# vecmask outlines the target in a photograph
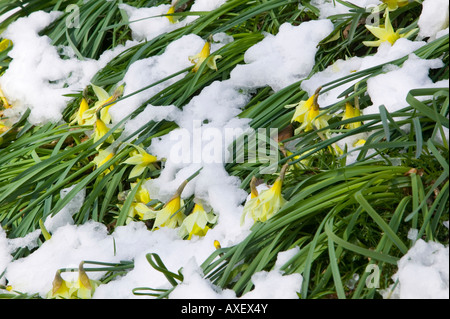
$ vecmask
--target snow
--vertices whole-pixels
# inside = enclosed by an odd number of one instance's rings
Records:
[[[356,57],[336,61],[333,65],[307,79],[314,66],[318,43],[333,31],[333,25],[327,16],[349,12],[349,8],[331,0],[312,0],[312,4],[320,8],[320,19],[295,26],[287,23],[281,25],[276,35],[266,34],[263,40],[248,49],[244,56],[244,62],[233,69],[228,80],[216,81],[205,87],[181,109],[173,105],[164,106],[145,104],[147,100],[185,76],[188,71],[116,103],[109,109],[115,124],[141,106],[146,107],[139,115],[127,121],[121,138],[124,139],[149,122],[165,120],[174,122],[179,127],[165,135],[154,139],[147,151],[165,161],[160,176],[145,182],[152,199],[168,200],[183,181],[201,169],[198,175],[188,183],[182,194],[182,199],[194,196],[202,201],[218,215],[218,223],[203,238],[195,237],[189,241],[179,238],[177,229],[149,230],[143,222],[132,222],[109,233],[105,225],[92,221],[76,226],[72,217],[81,208],[86,194],[84,189],[54,216],[46,216],[43,224],[53,236],[27,257],[13,260],[13,254],[20,247],[36,248],[38,244],[39,229],[22,238],[9,239],[0,227],[0,274],[5,271],[0,283],[5,285],[5,277],[13,289],[25,293],[37,293],[44,297],[51,288],[56,269],[77,267],[81,260],[117,263],[123,260],[133,261],[135,267],[127,273],[97,288],[93,298],[146,298],[132,293],[135,287],[171,288],[165,276],[151,267],[145,255],[157,253],[171,272],[181,271],[185,279],[170,293],[170,298],[238,298],[233,290],[219,289],[203,276],[199,265],[215,251],[214,241],[218,240],[224,248],[242,242],[250,232],[251,220],[241,226],[242,204],[249,196],[240,186],[240,179],[227,173],[224,167],[231,155],[228,147],[238,133],[249,130],[249,119],[237,117],[250,100],[252,90],[268,86],[276,92],[302,79],[301,87],[310,95],[320,86],[353,73],[409,56],[400,68],[387,63],[381,74],[366,81],[372,105],[363,110],[363,114],[378,113],[380,104],[393,112],[405,106],[405,98],[410,89],[448,86],[448,80],[433,84],[428,74],[430,70],[442,66],[442,61],[420,59],[412,53],[427,42],[399,39],[394,45],[382,44],[372,56]],[[65,94],[81,91],[88,85],[94,74],[125,49],[186,25],[198,17],[191,15],[173,25],[167,18],[158,16],[167,13],[171,5],[162,5],[149,8],[136,8],[122,3],[121,7],[130,18],[133,41],[104,53],[98,60],[79,60],[69,47],[53,47],[48,37],[38,34],[61,14],[37,12],[10,25],[2,36],[11,39],[15,45],[8,55],[13,59],[8,69],[0,78],[0,85],[13,108],[5,111],[6,115],[17,119],[26,108],[31,108],[30,120],[32,124],[61,121],[61,113],[69,99]],[[419,239],[398,264],[398,271],[393,280],[400,281],[391,297],[408,298],[448,298],[448,247]],[[125,96],[192,66],[188,58],[201,50],[206,41],[197,35],[188,34],[170,43],[162,54],[135,61],[128,69],[122,81]],[[273,270],[256,272],[251,279],[256,287],[240,298],[246,299],[297,298],[302,282],[301,274],[284,275],[280,268],[301,249],[296,247],[278,254]],[[437,12],[437,1],[425,0],[419,23],[421,37],[437,37],[448,32],[448,18]],[[224,4],[226,0],[195,0],[191,12],[213,10]],[[318,102],[323,107],[339,103],[340,88],[320,94]],[[224,33],[215,34],[211,54],[234,39]],[[354,150],[354,142],[367,136],[362,134],[338,141],[338,146]],[[377,0],[352,0],[354,4],[367,8],[381,3]],[[88,272],[91,279],[100,279],[105,272]],[[347,164],[354,163],[358,151],[348,154]],[[66,279],[76,276],[76,272],[63,272]],[[61,191],[61,197],[65,196],[72,187]],[[411,231],[408,237],[415,241],[415,232]],[[266,185],[260,184],[258,190],[267,189]],[[67,54],[63,59],[60,55],[61,51]],[[356,80],[346,85],[355,86]],[[437,13],[439,19],[432,20]]]
[[[448,34],[449,20],[449,5],[448,1],[444,0],[424,0],[422,4],[422,11],[418,21],[419,33],[419,37],[428,37],[432,40],[444,34],[438,34],[441,30],[447,29]]]
[[[320,13],[319,18],[327,18],[334,15],[341,14],[345,14],[350,12],[350,7],[333,0],[311,0],[311,4],[319,9]],[[380,0],[350,0],[349,3],[356,5],[363,8],[371,8],[382,3]]]
[[[147,8],[138,8],[125,4],[120,4],[119,8],[125,11],[129,20],[132,33],[133,39],[138,41],[145,40],[149,41],[165,33],[169,33],[175,30],[185,26],[197,19],[199,17],[194,15],[188,16],[172,24],[166,16],[160,16],[167,14],[171,6],[172,5],[164,4],[158,6]],[[192,6],[190,12],[194,12],[211,11],[219,7],[224,4],[227,0],[196,0]]]
[[[13,59],[5,73],[0,78],[0,85],[8,101],[13,107],[5,112],[6,116],[10,117],[12,121],[17,121],[26,109],[30,108],[31,112],[29,118],[31,124],[40,124],[51,121],[56,123],[62,119],[62,112],[71,98],[63,95],[72,94],[81,91],[90,83],[91,78],[115,56],[134,43],[130,42],[125,46],[119,46],[101,56],[98,61],[91,59],[79,60],[67,46],[60,48],[62,52],[72,52],[67,58],[61,57],[58,52],[58,48],[51,45],[50,37],[38,35],[41,31],[60,16],[61,12],[54,12],[46,13],[42,11],[31,13],[28,17],[18,19],[5,30],[2,36],[11,40],[14,44],[13,49],[7,54]]]
[[[318,87],[352,74],[353,73],[363,71],[376,66],[391,62],[408,55],[426,44],[424,41],[413,41],[401,38],[392,45],[387,42],[381,44],[374,55],[363,57],[351,57],[346,60],[339,59],[334,63],[321,72],[316,73],[308,79],[301,82],[301,87],[311,96]],[[325,91],[324,89],[319,96],[318,102],[321,107],[327,107],[339,101],[338,96],[342,91],[342,87]],[[346,87],[352,87],[362,79],[358,78],[345,84]],[[378,94],[372,94],[375,99],[383,97]],[[401,81],[397,79],[399,83],[396,83],[396,86],[401,85]],[[378,109],[379,104],[374,103],[375,107]],[[405,99],[402,95],[399,99]]]
[[[79,211],[84,201],[86,191],[83,189],[70,200],[69,203],[53,216],[49,216],[45,219],[44,226],[48,232],[53,233],[58,227],[64,226],[68,224],[72,225],[74,222],[72,216]],[[60,195],[61,198],[64,198],[76,185],[72,186],[61,190]]]
[[[330,20],[325,19],[305,22],[297,26],[293,26],[287,23],[282,24],[276,36],[268,34],[263,40],[250,48],[244,55],[245,65],[237,65],[230,75],[238,86],[245,88],[256,88],[268,85],[275,91],[277,91],[304,78],[309,74],[313,67],[315,62],[315,55],[318,43],[333,31],[333,26]]]
[[[419,238],[410,249],[407,254],[402,257],[398,263],[398,272],[391,278],[394,282],[398,280],[398,283],[393,291],[394,285],[382,292],[383,298],[400,299],[449,299],[449,248],[439,243],[431,241],[427,242]]]
[[[449,81],[445,80],[433,83],[428,74],[431,69],[442,67],[444,63],[439,59],[425,60],[419,58],[412,53],[401,67],[391,66],[387,68],[387,72],[371,78],[367,82],[367,91],[374,105],[364,109],[364,114],[377,114],[379,105],[384,105],[389,112],[394,112],[407,106],[406,97],[410,90],[422,88],[449,87]]]

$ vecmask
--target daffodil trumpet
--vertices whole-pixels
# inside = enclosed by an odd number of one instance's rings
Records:
[[[277,179],[276,179],[274,183],[269,189],[261,191],[261,193],[257,193],[255,185],[251,186],[253,188],[251,192],[252,192],[251,197],[244,206],[243,213],[241,217],[241,224],[244,224],[246,216],[250,215],[253,219],[255,221],[265,222],[278,212],[285,203],[286,201],[283,197],[281,193],[282,186],[287,168],[290,165],[289,162],[284,164]]]
[[[301,123],[297,129],[295,129],[294,134],[297,134],[302,131],[307,132],[313,130],[320,130],[328,126],[328,120],[329,116],[320,111],[318,101],[319,93],[322,87],[316,89],[314,94],[309,97],[306,101],[301,101],[295,104],[286,105],[285,108],[290,108],[295,107],[295,111],[290,123],[295,122]]]
[[[166,14],[166,16],[170,23],[173,24],[177,23],[180,17],[175,15],[174,16],[175,10],[175,5],[172,5],[169,9]]]
[[[96,288],[100,285],[99,281],[90,279],[87,274],[83,267],[84,261],[79,263],[78,272],[78,277],[76,281],[72,281],[68,282],[62,278],[61,273],[61,269],[57,270],[52,285],[52,290],[47,294],[47,298],[82,299],[91,299],[94,293]]]
[[[187,235],[187,240],[191,240],[194,235],[201,237],[206,235],[206,234],[210,228],[210,225],[214,224],[217,220],[217,216],[212,213],[205,210],[203,206],[200,202],[196,202],[192,211],[189,215],[185,218],[180,226],[179,235],[181,238],[185,238]]]
[[[218,69],[216,64],[216,60],[221,58],[223,56],[217,55],[210,55],[210,49],[211,45],[210,41],[206,41],[201,51],[197,54],[193,56],[189,56],[189,59],[191,63],[195,64],[192,70],[192,72],[197,72],[202,64],[206,61],[207,66],[211,69],[217,71]]]
[[[380,0],[384,3],[379,6],[382,7],[388,7],[386,8],[390,11],[394,11],[401,7],[406,6],[409,2],[409,0]]]
[[[342,121],[348,120],[357,117],[361,116],[361,112],[357,103],[355,103],[355,107],[354,107],[350,104],[352,103],[346,102],[342,119]],[[349,124],[344,124],[343,127],[347,129],[354,129],[359,127],[363,124],[362,123],[361,121],[355,121],[357,122],[347,123]]]
[[[161,209],[156,211],[155,222],[154,220],[153,230],[163,227],[174,228],[180,226],[184,219],[184,215],[181,194],[189,180],[185,180],[178,188],[174,195],[172,197]]]

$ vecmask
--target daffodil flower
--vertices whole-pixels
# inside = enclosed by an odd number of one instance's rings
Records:
[[[389,11],[387,8],[385,11],[385,25],[383,26],[377,27],[369,25],[364,25],[373,35],[380,40],[374,41],[363,41],[363,44],[370,47],[377,47],[381,45],[381,43],[388,42],[392,45],[400,38],[407,38],[413,34],[417,29],[417,28],[410,31],[406,33],[399,33],[404,29],[399,29],[395,32],[389,17]]]
[[[209,41],[207,41],[201,51],[201,52],[193,56],[189,56],[189,61],[190,59],[191,63],[195,64],[194,68],[192,70],[193,72],[197,72],[200,67],[205,60],[207,60],[207,66],[211,69],[217,71],[217,69],[216,60],[222,57],[219,55],[214,55],[210,56],[210,46],[211,46]]]
[[[94,143],[95,143],[108,133],[109,129],[106,125],[101,119],[97,119],[94,126],[94,130],[93,139]],[[105,141],[111,145],[114,141],[114,137],[110,134]],[[102,144],[101,144],[97,146],[97,150],[98,149],[100,148]]]
[[[83,262],[81,262],[79,266],[78,277],[77,281],[74,283],[70,289],[73,296],[82,299],[88,299],[92,298],[96,288],[99,286],[100,282],[98,281],[89,279],[83,267]]]
[[[86,121],[83,117],[85,112],[89,109],[89,106],[85,98],[82,98],[79,108],[70,124],[74,124],[76,123],[79,125],[84,125]]]
[[[184,214],[181,208],[183,202],[180,196],[184,188],[188,181],[185,181],[178,189],[172,198],[164,205],[162,209],[156,211],[156,216],[153,227],[153,230],[157,229],[162,227],[175,228],[182,224],[184,218]]]
[[[177,23],[178,21],[178,17],[177,17],[173,15],[170,15],[175,13],[175,8],[173,4],[169,9],[166,14],[170,14],[167,17],[170,23],[173,24]]]
[[[342,120],[345,120],[360,116],[361,114],[360,109],[356,107],[353,107],[348,101],[345,105],[345,109],[344,114],[342,118]],[[359,120],[358,122],[354,122],[346,124],[344,127],[348,129],[354,129],[361,126],[362,124]]]
[[[357,147],[359,147],[365,145],[366,141],[365,139],[359,139],[355,142],[354,142],[352,146],[356,148]]]
[[[130,173],[129,178],[130,179],[137,176],[140,176],[143,172],[145,168],[150,166],[157,161],[156,157],[152,155],[147,153],[142,147],[135,145],[130,144],[137,149],[131,153],[132,156],[125,161],[124,164],[133,165],[135,166]]]
[[[135,195],[135,199],[138,203],[139,202],[146,204],[150,202],[151,200],[149,191],[141,184],[138,189],[136,194]],[[130,183],[130,185],[132,189],[138,185],[139,179],[138,179],[136,183]],[[150,180],[150,178],[146,179],[149,180]]]
[[[191,240],[193,235],[200,236],[205,236],[210,228],[207,224],[214,224],[217,220],[217,216],[212,213],[207,213],[203,207],[200,203],[196,203],[191,214],[186,217],[183,221],[180,227],[179,234],[181,238],[188,236],[187,240]]]
[[[0,42],[0,52],[1,52],[7,49],[13,45],[12,41],[10,39],[6,39],[6,38],[1,41]]]
[[[1,134],[9,130],[11,128],[5,124],[7,123],[4,123],[1,119],[0,121],[0,134]]]
[[[98,169],[105,164],[111,159],[113,158],[115,154],[110,148],[104,150],[100,150],[96,157],[91,161],[96,165],[96,169]],[[113,168],[113,166],[108,167],[110,168],[104,170],[104,171],[101,173],[105,175],[109,173]]]
[[[393,11],[408,4],[409,2],[409,0],[381,0],[383,3],[383,5],[387,6],[387,7],[389,11]]]
[[[71,297],[71,291],[72,283],[66,281],[61,277],[60,270],[58,270],[54,278],[52,285],[52,290],[47,294],[47,298],[66,299],[70,299]]]
[[[314,94],[306,101],[301,101],[296,104],[286,105],[285,108],[297,107],[291,120],[291,122],[297,122],[301,124],[295,131],[295,135],[302,130],[306,132],[310,131],[314,129],[320,129],[324,128],[328,126],[328,116],[320,112],[318,103],[317,102],[318,95],[321,88],[318,88]]]
[[[84,120],[84,124],[89,125],[93,125],[97,118],[97,112],[100,112],[100,118],[105,124],[109,124],[111,121],[111,116],[109,115],[109,111],[110,107],[114,105],[113,101],[117,100],[122,93],[124,88],[123,85],[119,86],[111,96],[102,88],[98,86],[91,84],[91,88],[92,87],[97,98],[97,102],[95,103],[93,107],[88,109],[83,112],[82,119]]]
[[[286,202],[281,193],[284,176],[286,170],[289,165],[285,164],[282,169],[280,175],[269,189],[261,191],[257,196],[252,198],[245,204],[241,218],[241,224],[245,223],[245,218],[248,214],[252,217],[255,222],[258,221],[265,222],[270,218],[277,213]]]
[[[135,219],[137,215],[139,219],[144,220],[154,219],[156,216],[156,212],[145,204],[141,202],[132,202],[130,206],[129,210],[127,214],[127,218],[125,223],[128,224]],[[123,205],[119,204],[116,206],[120,209],[122,209]]]
[[[0,100],[2,103],[3,108],[6,109],[10,108],[12,107],[7,100],[3,92],[0,87]]]
[[[142,220],[146,220],[153,219],[157,216],[154,210],[146,205],[151,200],[150,195],[147,189],[141,184],[138,189],[131,204],[130,208],[127,215],[126,224],[128,224],[137,216]],[[138,183],[130,183],[132,189],[136,188]],[[119,204],[117,206],[122,210],[123,205]]]

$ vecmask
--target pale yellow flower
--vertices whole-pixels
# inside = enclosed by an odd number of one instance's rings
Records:
[[[153,227],[153,230],[157,229],[162,227],[175,228],[181,225],[184,219],[184,213],[182,208],[183,204],[183,201],[180,196],[184,188],[188,181],[184,181],[177,190],[173,197],[164,205],[162,209],[156,211],[156,216]]]
[[[84,125],[86,121],[83,117],[84,113],[89,109],[89,106],[85,98],[82,98],[78,111],[75,114],[73,119],[70,123],[70,124],[74,124],[76,123],[79,125]]]
[[[150,194],[147,188],[141,184],[138,188],[137,192],[135,195],[135,199],[138,203],[139,202],[146,204],[150,202],[151,201]],[[131,189],[135,189],[133,188],[136,187],[139,181],[139,179],[138,178],[136,183],[130,183]],[[151,179],[149,178],[145,180],[147,181]]]
[[[360,108],[354,107],[348,102],[345,104],[345,109],[344,114],[342,118],[342,120],[345,120],[350,119],[355,117],[359,117],[361,114]],[[344,127],[348,129],[353,129],[361,126],[362,124],[359,120],[358,122],[354,122],[346,124],[345,125]]]
[[[295,134],[302,131],[308,132],[314,129],[320,129],[324,128],[328,126],[328,122],[329,116],[320,112],[318,103],[317,102],[318,94],[321,88],[318,88],[314,94],[306,101],[301,101],[298,103],[284,106],[287,108],[295,107],[296,109],[292,118],[290,122],[297,122],[301,124],[295,131]]]
[[[192,70],[193,72],[197,72],[200,67],[205,60],[207,60],[207,66],[211,69],[217,71],[217,69],[216,60],[222,57],[219,55],[214,55],[210,56],[210,46],[211,46],[209,41],[207,41],[201,51],[201,52],[193,56],[189,56],[189,61],[190,59],[191,63],[195,64],[194,68]]]
[[[184,215],[181,209],[180,211],[182,199],[178,196],[173,198],[166,203],[163,208],[157,211],[153,228],[154,229],[163,227],[174,228],[178,227],[183,221]]]
[[[130,179],[134,177],[139,176],[142,174],[146,167],[150,167],[151,166],[157,161],[156,157],[146,152],[142,147],[136,145],[130,144],[137,150],[131,152],[131,157],[127,159],[124,163],[124,164],[133,165],[135,166],[130,173],[129,177]]]
[[[94,293],[96,288],[100,285],[100,282],[95,280],[91,280],[87,275],[83,267],[84,262],[81,262],[79,266],[78,277],[77,281],[72,285],[70,289],[72,297],[75,297],[81,299],[91,299]]]
[[[409,2],[409,0],[381,0],[386,7],[387,5],[387,7],[389,11],[393,11],[408,4]]]
[[[355,147],[357,147],[365,145],[366,141],[365,139],[359,139],[355,142],[354,142],[352,146]]]
[[[116,101],[122,94],[124,89],[123,85],[119,86],[114,92],[111,96],[102,88],[92,84],[91,85],[97,98],[97,102],[95,103],[93,107],[83,112],[82,120],[84,120],[84,124],[89,125],[93,125],[97,118],[97,113],[100,112],[100,118],[105,124],[109,124],[111,121],[111,117],[109,113],[109,108],[115,104],[111,102]]]
[[[100,118],[95,121],[93,139],[94,143],[95,143],[108,133],[110,129],[106,126],[106,125]],[[110,134],[105,141],[111,145],[114,141],[114,137]],[[97,150],[98,149],[100,148],[102,144],[101,144],[97,146]]]
[[[6,122],[5,122],[2,120],[0,120],[0,134],[1,134],[9,130],[10,128],[11,127],[7,125]],[[0,138],[1,140],[1,136]]]
[[[13,45],[13,42],[9,39],[5,39],[7,38],[3,39],[0,43],[0,52],[1,52],[7,49]]]
[[[96,288],[100,285],[100,281],[89,279],[83,267],[84,262],[80,262],[78,270],[78,279],[74,282],[64,280],[61,276],[60,270],[57,271],[54,279],[52,285],[52,290],[47,293],[47,298],[66,299],[91,299],[94,293]]]
[[[133,202],[131,204],[127,214],[127,218],[125,223],[128,224],[135,219],[136,216],[142,220],[146,220],[153,219],[156,217],[156,212],[145,204],[141,202]],[[123,205],[119,204],[116,206],[120,209],[122,209]]]
[[[0,100],[2,103],[3,108],[6,109],[10,108],[12,107],[7,100],[3,92],[0,87]]]
[[[372,47],[376,47],[380,46],[384,42],[388,42],[392,45],[400,38],[407,38],[413,34],[417,29],[417,28],[410,31],[406,33],[399,33],[404,29],[399,29],[395,32],[389,17],[389,11],[387,8],[385,11],[385,25],[378,27],[373,26],[369,25],[364,25],[373,35],[379,39],[375,41],[363,41],[364,45]]]
[[[139,185],[136,193],[129,209],[127,216],[126,224],[130,223],[137,215],[141,220],[147,220],[156,218],[156,212],[151,208],[145,205],[151,201],[149,192],[142,184]],[[132,191],[138,184],[139,180],[135,183],[130,183]],[[122,210],[123,205],[119,204],[117,206]]]
[[[258,221],[265,222],[270,218],[277,213],[286,202],[281,193],[284,176],[285,172],[288,167],[286,163],[283,167],[279,177],[275,181],[273,185],[268,189],[261,191],[261,193],[254,197],[251,197],[244,206],[243,213],[241,217],[241,224],[243,224],[247,215],[251,216],[255,222]]]
[[[168,18],[168,19],[171,24],[173,24],[177,23],[179,18],[178,17],[173,15],[170,15],[166,17]],[[175,12],[175,7],[172,5],[169,9],[166,14],[174,14]]]
[[[115,154],[110,148],[104,150],[100,150],[96,157],[91,161],[96,165],[96,169],[97,169],[104,165],[110,160],[114,157]],[[107,174],[113,169],[113,168],[112,164],[111,166],[103,171],[102,174],[106,175]]]
[[[70,290],[72,286],[72,284],[73,283],[65,281],[61,276],[60,271],[59,269],[56,273],[55,277],[52,284],[52,290],[47,294],[47,298],[66,299],[70,299],[71,297],[71,292]]]
[[[200,236],[205,236],[209,229],[210,229],[209,224],[214,224],[217,220],[217,216],[212,213],[207,213],[203,207],[200,203],[196,203],[191,214],[186,217],[183,221],[180,227],[179,234],[181,238],[188,236],[187,240],[191,240],[193,235]]]

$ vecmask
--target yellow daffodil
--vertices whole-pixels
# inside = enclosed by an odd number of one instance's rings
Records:
[[[302,130],[306,132],[315,129],[321,129],[328,126],[328,121],[329,116],[322,114],[319,110],[319,106],[317,102],[319,92],[321,88],[318,88],[314,94],[306,101],[301,101],[296,104],[286,105],[285,108],[297,107],[291,120],[291,122],[297,122],[301,124],[295,131],[295,135]]]
[[[344,114],[342,118],[342,120],[345,120],[360,116],[361,114],[360,109],[356,107],[353,107],[348,101],[345,105],[345,109]],[[354,122],[346,124],[345,125],[344,127],[348,129],[353,129],[361,126],[362,124],[359,120],[358,122]]]
[[[355,142],[354,142],[352,146],[354,147],[358,147],[363,146],[366,142],[367,141],[363,139],[359,139]]]
[[[12,41],[8,39],[2,39],[4,40],[0,41],[0,52],[1,52],[7,49],[13,45]]]
[[[127,159],[124,163],[126,164],[133,165],[135,166],[130,173],[129,177],[130,179],[137,176],[140,176],[143,172],[146,167],[149,167],[157,161],[156,157],[152,155],[147,153],[142,147],[135,145],[130,144],[137,149],[136,150],[131,152],[131,157]]]
[[[4,121],[0,120],[0,134],[1,134],[9,130],[10,128]]]
[[[127,218],[125,223],[128,224],[135,219],[137,215],[139,219],[143,220],[147,220],[154,219],[156,216],[156,212],[145,204],[140,202],[133,202],[131,204],[127,214]],[[122,209],[123,205],[119,204],[116,206],[120,209]]]
[[[217,69],[216,60],[222,57],[219,55],[214,55],[210,56],[210,47],[211,45],[209,41],[207,41],[201,51],[201,52],[193,56],[189,56],[189,59],[191,63],[195,64],[194,68],[192,70],[193,72],[197,72],[200,67],[205,60],[207,60],[207,66],[211,69],[217,71]]]
[[[255,197],[250,198],[250,200],[245,204],[241,218],[241,224],[245,223],[245,217],[250,214],[254,221],[259,221],[264,222],[266,221],[279,211],[286,201],[283,197],[281,193],[284,175],[288,166],[289,165],[285,164],[282,169],[280,175],[269,189],[263,191]]]
[[[290,166],[293,168],[297,168],[308,167],[310,163],[310,158],[306,158],[302,160]],[[308,151],[298,155],[292,157],[292,160],[298,160],[300,157],[301,156],[305,155],[314,151],[314,149],[312,149]],[[289,156],[293,155],[293,153],[289,151],[286,151],[286,155]]]
[[[191,214],[186,217],[183,221],[180,227],[179,234],[181,238],[183,238],[188,235],[188,240],[192,240],[191,239],[193,235],[201,236],[205,236],[210,228],[207,224],[214,224],[217,220],[217,216],[212,213],[207,213],[203,207],[200,203],[196,203]]]
[[[179,17],[172,15],[170,15],[175,13],[175,7],[173,4],[169,9],[166,14],[170,14],[167,17],[170,23],[173,24],[177,23],[178,21]]]
[[[97,119],[94,126],[94,130],[93,139],[94,143],[95,143],[108,133],[109,129],[106,125],[101,119]],[[112,135],[109,135],[105,141],[110,144],[114,142],[114,139]],[[98,149],[100,148],[102,144],[101,144],[97,146],[97,150]]]
[[[146,204],[150,202],[151,200],[149,191],[142,184],[140,185],[139,186],[137,192],[135,195],[135,199],[138,203],[139,202]],[[136,183],[130,183],[132,189],[138,185],[139,179],[138,179]],[[149,180],[150,180],[150,178],[146,179]]]
[[[218,240],[214,240],[214,245],[215,249],[221,249],[221,245],[219,241]]]
[[[372,47],[376,47],[380,46],[384,42],[388,42],[392,45],[400,38],[407,38],[413,34],[417,29],[414,29],[406,33],[399,33],[404,29],[399,29],[395,32],[389,17],[389,11],[387,8],[385,11],[385,25],[383,26],[377,27],[369,25],[364,25],[373,35],[380,40],[374,41],[363,41],[364,45]]]
[[[0,101],[2,102],[1,106],[5,109],[11,108],[12,107],[7,100],[3,92],[0,87]]]
[[[156,217],[154,222],[153,229],[154,230],[162,227],[175,228],[182,224],[184,217],[183,209],[181,209],[183,201],[180,196],[184,188],[188,181],[185,181],[178,189],[172,198],[164,205],[162,209],[156,211]]]
[[[387,7],[389,11],[393,11],[408,4],[409,2],[409,0],[381,0],[383,3],[383,5],[387,6]]]
[[[96,165],[96,169],[98,169],[105,164],[111,159],[113,158],[115,154],[110,148],[104,150],[100,150],[96,157],[91,161]],[[109,173],[113,168],[113,166],[108,167],[110,168],[104,170],[104,171],[101,173],[105,175]]]
[[[150,195],[148,191],[142,184],[137,187],[138,183],[130,183],[132,189],[138,187],[137,191],[132,202],[129,210],[127,216],[126,224],[130,223],[137,215],[141,220],[147,220],[156,218],[156,212],[151,208],[145,205],[150,202]],[[119,204],[118,207],[122,210],[123,205]]]
[[[120,96],[123,92],[124,86],[119,86],[111,96],[102,88],[98,86],[91,84],[91,86],[97,98],[97,102],[95,103],[93,107],[88,109],[83,112],[82,119],[84,120],[84,124],[89,125],[93,125],[97,118],[97,113],[100,112],[100,118],[105,124],[109,124],[111,122],[111,118],[109,112],[110,107],[114,105],[112,102],[116,101]]]
[[[81,299],[88,299],[92,298],[96,288],[99,286],[100,282],[98,281],[89,279],[83,267],[84,261],[79,264],[78,278],[76,282],[72,285],[71,290],[72,296]]]
[[[71,291],[72,283],[66,281],[61,277],[60,270],[58,270],[54,278],[52,285],[52,290],[47,294],[47,298],[66,299],[70,299],[71,297]]]
[[[79,125],[84,125],[86,121],[83,117],[84,113],[89,109],[89,106],[85,98],[82,98],[78,111],[75,114],[73,119],[70,123],[70,124],[74,124],[76,123]]]

